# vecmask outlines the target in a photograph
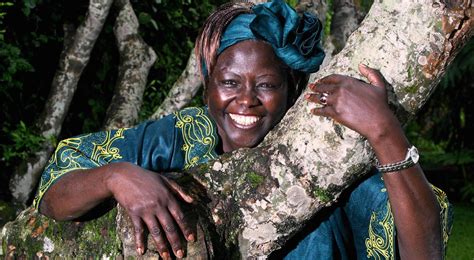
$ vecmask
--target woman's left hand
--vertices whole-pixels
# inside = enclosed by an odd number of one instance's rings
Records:
[[[309,93],[304,96],[309,101],[324,105],[323,107],[313,109],[312,113],[316,115],[330,117],[336,121],[356,131],[370,140],[386,135],[385,131],[399,125],[398,121],[388,106],[386,87],[387,82],[379,71],[360,64],[359,69],[360,73],[367,79],[369,83],[357,79],[352,77],[334,74],[318,80],[314,83],[310,83],[309,87],[314,93]],[[322,104],[320,98],[323,93],[327,93],[326,104]]]

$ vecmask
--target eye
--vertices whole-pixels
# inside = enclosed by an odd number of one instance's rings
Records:
[[[257,84],[257,88],[263,89],[266,90],[270,90],[279,88],[280,85],[277,85],[269,83],[262,83],[258,85]]]
[[[234,80],[225,80],[221,81],[221,84],[226,87],[235,87],[237,84],[238,83]]]

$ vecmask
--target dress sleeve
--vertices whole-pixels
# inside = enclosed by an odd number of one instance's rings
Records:
[[[146,169],[158,172],[176,170],[181,169],[184,163],[182,154],[180,151],[182,144],[182,138],[176,138],[175,117],[171,115],[157,121],[151,121],[145,122],[132,128],[125,128],[82,135],[61,141],[50,159],[41,177],[39,188],[33,203],[37,209],[43,196],[50,187],[54,183],[65,174],[72,171],[80,169],[88,169],[102,166],[109,163],[126,161],[136,164]]]
[[[383,182],[382,174],[378,173],[359,184],[352,192],[347,203],[344,207],[344,210],[350,223],[354,241],[356,253],[358,258],[380,259],[399,259],[397,245],[396,230],[387,192]],[[443,243],[443,249],[445,254],[449,235],[452,225],[452,209],[444,192],[436,187],[431,186],[437,198],[440,208],[441,227]]]

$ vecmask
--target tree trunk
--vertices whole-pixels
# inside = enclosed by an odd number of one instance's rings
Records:
[[[244,149],[222,156],[217,160],[189,171],[200,184],[187,188],[198,191],[201,185],[207,192],[207,200],[200,202],[198,213],[209,224],[204,231],[219,234],[214,241],[207,236],[204,242],[211,251],[202,254],[219,257],[221,253],[244,258],[268,255],[279,247],[320,209],[333,203],[342,191],[365,172],[370,166],[372,154],[368,143],[356,133],[328,119],[310,115],[310,107],[301,97],[278,126],[269,134],[261,145],[254,149]],[[450,61],[464,44],[474,33],[472,16],[474,12],[471,0],[460,3],[443,3],[417,0],[396,4],[392,1],[376,2],[359,29],[353,33],[344,49],[320,73],[311,76],[311,80],[332,73],[338,73],[356,76],[357,65],[362,62],[372,67],[379,68],[393,87],[390,101],[401,120],[405,121],[424,104]],[[8,223],[2,230],[3,255],[10,249],[17,255],[25,254],[29,256],[39,250],[50,257],[66,254],[58,248],[64,242],[57,236],[49,235],[53,221],[49,221],[50,226],[45,232],[44,226],[21,215],[17,221]],[[102,246],[111,241],[116,241],[116,237],[108,236],[104,239],[99,235],[100,244],[96,246],[77,248],[77,252],[85,252],[100,257],[105,254]],[[107,255],[115,255],[128,252],[125,256],[134,255],[134,251],[122,250]],[[130,229],[125,228],[121,236],[130,236]],[[102,223],[92,231],[100,235]],[[86,224],[104,221],[105,217]],[[33,242],[24,244],[19,238]],[[22,234],[19,227],[27,225]],[[179,180],[190,180],[185,175]],[[33,232],[28,233],[28,222]],[[56,244],[58,249],[50,250]]]
[[[332,54],[333,55],[337,54],[345,45],[348,38],[350,34],[356,30],[361,22],[365,15],[361,12],[360,8],[356,5],[354,0],[335,0],[333,3],[333,8],[334,12],[332,17],[330,26],[331,30],[330,40],[335,48]]]
[[[156,59],[156,54],[152,48],[146,44],[139,34],[138,29],[139,25],[138,20],[130,3],[128,0],[116,0],[115,5],[118,11],[118,15],[115,22],[114,30],[120,55],[120,60],[118,80],[112,100],[107,110],[104,127],[108,129],[113,129],[133,126],[138,118],[138,113],[142,103],[145,88],[149,71]]]
[[[53,140],[57,138],[61,130],[62,125],[78,83],[81,74],[89,60],[92,49],[102,29],[111,6],[113,0],[91,0],[89,4],[89,8],[84,21],[77,29],[73,40],[69,40],[68,30],[65,30],[65,42],[58,69],[53,80],[50,93],[37,124],[39,130],[39,134],[45,138],[43,145],[40,151],[36,152],[33,157],[26,160],[16,168],[11,177],[10,186],[10,190],[14,201],[19,207],[24,208],[54,148]]]
[[[163,102],[150,118],[151,119],[158,119],[164,116],[172,113],[179,110],[185,106],[189,104],[189,103],[199,90],[201,86],[201,77],[196,60],[195,54],[193,49],[190,55],[186,67],[178,79],[173,85],[167,96]]]

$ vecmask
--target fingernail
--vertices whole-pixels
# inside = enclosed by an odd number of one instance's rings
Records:
[[[144,251],[143,248],[139,247],[137,248],[137,252],[139,255],[143,255]]]
[[[310,98],[310,94],[306,94],[304,95],[305,99],[309,99]]]
[[[164,259],[168,259],[169,257],[169,253],[167,252],[163,252],[162,255],[163,260]]]
[[[176,256],[179,258],[183,258],[184,254],[183,250],[179,249],[181,250],[179,250],[176,252]]]
[[[187,238],[188,240],[189,241],[194,242],[195,241],[195,237],[194,234],[190,234],[190,236],[189,234]]]
[[[369,67],[363,63],[360,64],[360,65],[365,68]]]

